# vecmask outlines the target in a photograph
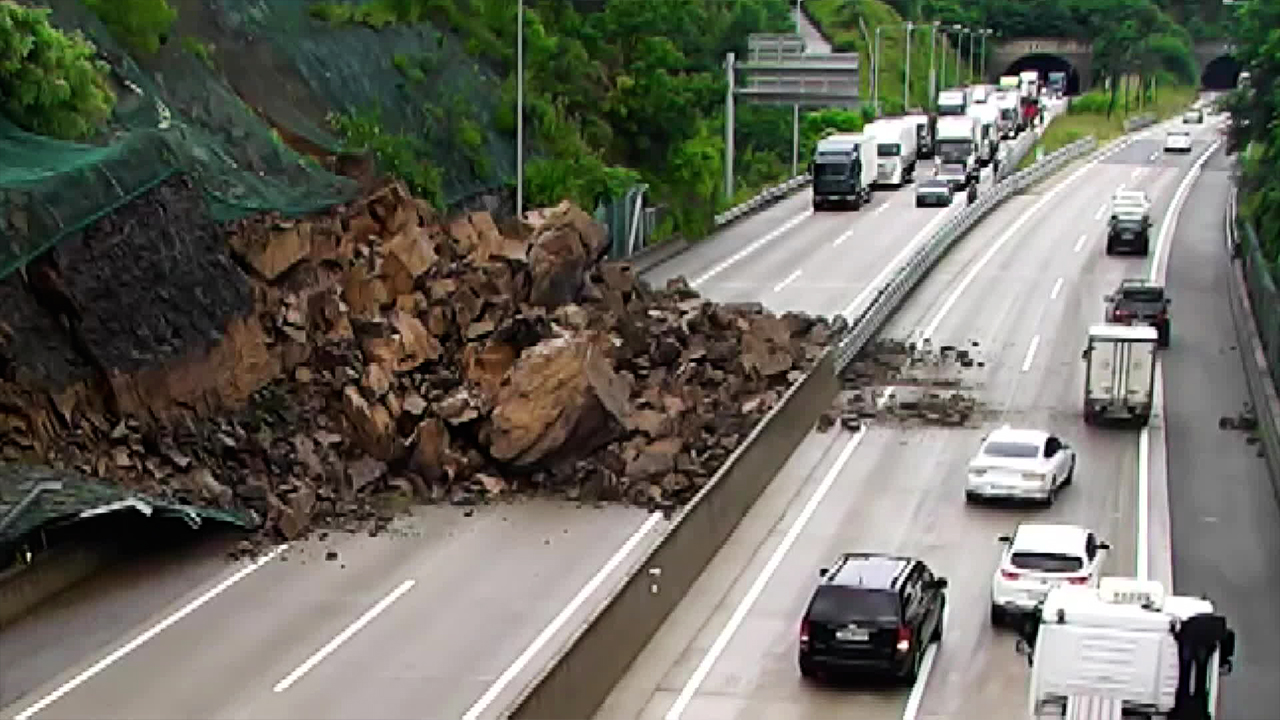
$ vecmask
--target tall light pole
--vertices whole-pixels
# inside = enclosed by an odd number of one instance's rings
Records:
[[[963,27],[957,29],[958,34],[956,67],[957,81],[958,86],[963,85],[964,80],[962,75],[963,61],[962,52],[965,36],[970,34],[970,30]]]
[[[984,84],[989,80],[989,70],[987,61],[986,48],[987,37],[993,33],[993,29],[985,28],[981,32],[981,44],[980,57],[981,79]]]
[[[880,38],[882,27],[878,25],[875,30],[874,41],[873,74],[873,105],[876,115],[879,116],[880,110],[878,95],[880,67]]]
[[[905,26],[905,46],[904,81],[903,112],[905,114],[910,106],[910,93],[911,42],[914,23],[911,21],[906,21]]]
[[[936,49],[936,34],[940,24],[940,21],[935,21],[931,23],[930,42],[930,61],[929,84],[929,93],[925,107],[931,107],[935,101],[937,93],[937,82],[935,53]]]
[[[517,220],[523,219],[524,139],[524,43],[523,39],[524,19],[524,0],[518,0],[517,23],[518,27],[517,38],[517,179],[515,212]]]

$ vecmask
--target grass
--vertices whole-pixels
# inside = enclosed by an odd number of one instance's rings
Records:
[[[880,48],[881,64],[879,97],[883,115],[901,113],[905,107],[924,107],[927,101],[930,58],[930,32],[918,29],[912,31],[910,97],[908,103],[903,102],[905,31],[903,18],[890,6],[878,0],[806,0],[805,5],[815,22],[832,43],[836,52],[858,52],[860,56],[861,91],[868,104],[872,98],[872,63],[874,38],[877,27],[881,27]],[[943,33],[937,33],[936,38],[935,60],[941,69],[941,56],[946,58],[946,78],[938,77],[939,88],[956,85],[956,50]],[[966,56],[964,79],[966,84],[973,79],[968,73]],[[859,21],[859,17],[866,26],[865,36]]]
[[[1049,126],[1037,146],[1043,149],[1045,155],[1089,135],[1093,135],[1100,145],[1125,133],[1122,125],[1126,119],[1153,112],[1160,120],[1176,115],[1186,109],[1196,96],[1196,88],[1171,86],[1158,89],[1155,101],[1139,109],[1131,98],[1129,113],[1124,113],[1123,98],[1117,98],[1117,108],[1110,118],[1105,117],[1105,109],[1108,98],[1104,91],[1092,92],[1072,99],[1073,107],[1071,111],[1056,118]],[[1019,170],[1035,162],[1036,153],[1034,149],[1019,163]]]

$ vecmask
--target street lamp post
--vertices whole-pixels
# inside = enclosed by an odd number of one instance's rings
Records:
[[[911,47],[912,31],[915,24],[911,21],[906,21],[905,26],[906,31],[905,36],[905,44],[904,83],[903,112],[905,113],[910,106],[910,97],[909,93],[910,89]]]
[[[929,95],[926,101],[926,107],[931,107],[935,100],[937,93],[937,85],[936,62],[935,56],[936,48],[936,35],[940,22],[935,20],[931,25],[930,30],[930,62],[929,85]]]
[[[980,58],[981,78],[983,83],[987,82],[989,78],[988,74],[989,70],[986,52],[986,47],[987,37],[994,32],[988,28],[984,28],[981,32],[982,39],[980,52],[981,60]]]
[[[880,38],[882,27],[878,25],[875,30],[874,43],[873,72],[873,106],[876,114],[878,117],[880,113],[879,98],[879,78],[881,66],[880,57]]]
[[[524,146],[524,43],[523,39],[524,19],[524,0],[518,0],[517,23],[518,27],[517,38],[517,164],[517,174],[515,212],[518,221],[523,218]]]

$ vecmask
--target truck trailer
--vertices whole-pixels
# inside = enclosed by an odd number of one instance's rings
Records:
[[[998,125],[1000,129],[1000,135],[1002,139],[1015,139],[1020,133],[1019,102],[1017,91],[1000,91],[994,98],[994,103],[998,113]]]
[[[968,108],[970,101],[968,90],[961,88],[942,89],[938,94],[936,104],[938,116],[959,115],[964,115]]]
[[[1124,577],[1102,577],[1097,587],[1064,584],[1050,590],[1040,607],[1019,630],[1017,650],[1031,665],[1027,717],[1031,720],[1115,720],[1127,719],[1212,720],[1218,717],[1219,677],[1232,671],[1236,635],[1207,598],[1167,594],[1161,582]]]
[[[936,126],[936,118],[926,113],[914,113],[903,117],[904,121],[913,126],[916,134],[916,148],[917,158],[932,158],[935,152],[934,141]]]
[[[980,166],[986,167],[996,158],[1000,137],[997,122],[999,115],[998,109],[992,103],[972,104],[967,113],[970,117],[974,118],[978,125],[979,141],[978,159]]]
[[[870,201],[878,169],[877,146],[875,138],[867,133],[836,133],[818,140],[810,170],[812,179],[812,206],[816,211],[835,205],[847,205],[857,210]]]
[[[879,186],[901,187],[913,179],[916,165],[916,126],[901,117],[891,117],[874,121],[863,128],[863,133],[874,137],[877,144],[877,172],[875,184]]]
[[[1157,331],[1154,327],[1105,323],[1089,327],[1086,347],[1081,356],[1086,364],[1083,413],[1086,424],[1098,425],[1110,422],[1123,422],[1145,427],[1152,413],[1155,372],[1155,360],[1159,339]]]

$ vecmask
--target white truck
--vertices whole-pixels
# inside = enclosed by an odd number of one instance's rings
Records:
[[[1063,585],[1050,590],[1038,612],[1020,629],[1017,650],[1031,665],[1027,717],[1031,720],[1116,720],[1137,718],[1175,720],[1212,720],[1216,718],[1220,674],[1231,673],[1236,636],[1208,599],[1167,594],[1161,582],[1119,577],[1103,577],[1097,587]]]
[[[1148,325],[1138,326],[1104,323],[1089,327],[1086,347],[1081,356],[1086,363],[1083,411],[1085,423],[1097,425],[1107,422],[1124,421],[1145,427],[1152,413],[1155,370],[1155,359],[1159,337],[1156,329]]]
[[[983,104],[988,102],[993,92],[992,86],[983,84],[970,86],[969,89],[971,104]]]
[[[916,151],[917,159],[924,158],[932,158],[934,154],[934,126],[935,120],[929,115],[921,113],[914,113],[903,117],[903,120],[913,127],[916,134]]]
[[[868,134],[875,138],[878,165],[875,185],[882,186],[902,187],[913,179],[917,160],[916,136],[916,125],[899,116],[874,121],[863,128],[863,133]]]
[[[969,92],[965,89],[954,88],[942,90],[937,94],[936,111],[939,116],[958,115],[964,115],[969,105]]]
[[[976,119],[968,115],[943,115],[938,118],[935,144],[937,161],[941,164],[958,163],[963,165],[969,182],[976,184],[979,175],[980,125]]]
[[[998,113],[998,125],[1002,139],[1014,139],[1020,134],[1019,111],[1019,99],[1016,90],[1002,90],[994,95],[994,103]]]
[[[856,210],[872,200],[872,187],[878,171],[877,146],[874,136],[864,133],[836,133],[820,139],[815,147],[815,156],[810,169],[812,180],[812,204],[815,211],[833,205],[849,205]]]
[[[1038,72],[1033,70],[1029,70],[1019,73],[1019,86],[1023,97],[1036,98],[1040,96],[1040,77]]]
[[[988,166],[996,156],[1000,138],[997,122],[999,115],[998,109],[989,103],[971,105],[966,114],[975,119],[978,125],[979,142],[978,159],[982,167]]]

